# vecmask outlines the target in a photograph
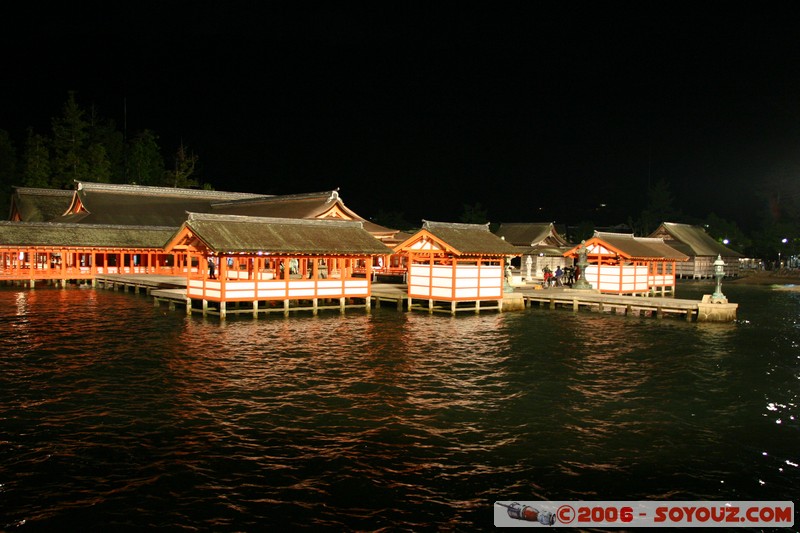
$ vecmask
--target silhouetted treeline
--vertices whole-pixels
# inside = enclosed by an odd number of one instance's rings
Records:
[[[78,104],[74,93],[70,91],[60,116],[52,118],[50,132],[38,132],[29,127],[26,132],[13,132],[24,139],[17,147],[8,131],[0,129],[0,205],[7,213],[9,196],[12,186],[22,186],[48,188],[73,188],[75,180],[107,183],[117,183],[189,188],[201,187],[196,171],[198,157],[184,146],[178,146],[170,157],[165,158],[156,133],[148,129],[135,132],[128,136],[118,129],[113,121],[99,116],[94,108],[86,109]]]

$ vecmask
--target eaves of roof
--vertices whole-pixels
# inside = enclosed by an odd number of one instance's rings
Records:
[[[0,222],[0,247],[18,247],[31,246],[35,247],[90,248],[136,248],[161,249],[174,232],[175,228],[163,227],[49,223]]]

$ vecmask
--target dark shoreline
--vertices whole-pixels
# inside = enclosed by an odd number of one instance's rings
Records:
[[[777,285],[800,284],[800,270],[793,270],[783,269],[774,271],[759,271],[746,274],[739,278],[732,280],[726,280],[726,283],[751,284],[756,285]]]

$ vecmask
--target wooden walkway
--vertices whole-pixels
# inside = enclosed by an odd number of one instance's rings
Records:
[[[145,293],[149,295],[154,291],[161,289],[178,289],[182,290],[185,298],[185,290],[187,282],[185,276],[175,276],[148,274],[109,274],[105,275],[96,275],[94,282],[94,286],[126,292]]]
[[[658,318],[677,316],[689,321],[697,320],[700,315],[700,301],[660,296],[649,297],[602,294],[595,291],[587,291],[564,288],[535,289],[531,287],[515,287],[514,293],[521,295],[527,308],[537,305],[551,309],[568,308],[574,311],[584,310],[612,313],[629,316],[646,316]],[[431,311],[425,306],[410,306],[406,284],[373,283],[370,301],[351,306],[343,299],[315,302],[300,300],[229,303],[226,314],[248,314],[256,316],[260,313],[289,313],[299,311],[338,310],[342,312],[349,308],[380,308],[388,303],[399,311],[416,309]],[[186,301],[186,278],[181,276],[137,275],[106,275],[96,277],[96,285],[104,288],[128,292],[145,293],[153,298],[156,306],[167,304],[170,309],[185,308],[188,313],[221,314],[212,302]],[[472,307],[458,310],[476,310]]]
[[[607,312],[632,316],[653,316],[657,318],[662,318],[667,315],[676,315],[685,317],[686,321],[691,321],[698,316],[699,301],[658,296],[649,297],[603,294],[591,291],[563,288],[532,289],[523,287],[514,289],[522,294],[527,308],[537,303],[539,307],[557,308],[558,306],[571,308],[574,312],[582,308],[598,312]]]

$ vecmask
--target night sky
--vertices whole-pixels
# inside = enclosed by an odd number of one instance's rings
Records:
[[[165,157],[173,154],[181,140],[198,154],[203,180],[222,190],[280,194],[339,189],[347,206],[368,217],[380,210],[402,212],[408,220],[457,220],[466,204],[481,203],[493,222],[536,221],[618,223],[640,214],[650,184],[666,179],[682,212],[700,218],[713,211],[748,228],[766,211],[766,196],[798,194],[800,155],[800,44],[790,4],[745,2],[699,7],[693,3],[557,3],[546,10],[537,3],[488,3],[468,8],[455,3],[390,4],[382,2],[289,8],[285,2],[191,2],[85,2],[56,11],[34,2],[1,17],[3,54],[0,81],[0,128],[21,139],[27,126],[49,134],[51,118],[58,115],[71,89],[82,106],[91,105],[129,131],[150,129],[158,133]]]

